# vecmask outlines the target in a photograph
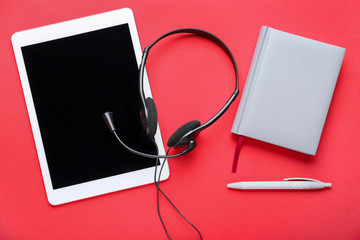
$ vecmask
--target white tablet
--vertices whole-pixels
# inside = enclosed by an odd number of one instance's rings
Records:
[[[159,129],[155,136],[156,144],[144,133],[140,125],[138,67],[143,56],[133,14],[130,9],[122,9],[16,33],[11,37],[35,142],[49,204],[55,205],[129,188],[153,182],[155,166],[165,160],[158,161],[137,156],[125,150],[108,130],[102,118],[102,112],[113,111],[119,135],[128,145],[143,152],[164,155],[165,152]],[[151,96],[149,83],[145,72],[145,95]],[[169,167],[164,165],[161,181],[169,177]]]

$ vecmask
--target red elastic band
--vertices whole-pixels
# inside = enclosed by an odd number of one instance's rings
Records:
[[[244,137],[240,135],[239,135],[235,151],[233,161],[232,169],[232,173],[236,173],[238,161],[239,156],[241,147],[243,143]]]

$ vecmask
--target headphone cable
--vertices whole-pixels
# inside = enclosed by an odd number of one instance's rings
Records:
[[[160,180],[162,171],[165,164],[167,160],[167,158],[165,158],[161,166],[159,173],[158,179],[156,179],[157,167],[158,158],[156,161],[154,176],[154,182],[157,189],[157,209],[158,215],[164,230],[169,240],[173,240],[172,239],[169,234],[166,227],[161,215],[160,208],[159,197],[159,193],[161,193],[171,205],[186,222],[197,232],[200,238],[200,240],[202,240],[202,236],[199,230],[181,213],[163,191],[161,190],[160,185]],[[171,148],[169,148],[166,153],[167,156]]]

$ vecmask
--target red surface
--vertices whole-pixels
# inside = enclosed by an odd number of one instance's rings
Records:
[[[237,137],[229,133],[240,98],[217,123],[199,136],[197,149],[188,155],[175,160],[170,160],[171,177],[161,186],[179,208],[202,232],[204,239],[285,239],[300,240],[304,239],[349,240],[360,239],[360,149],[358,141],[360,133],[360,69],[359,65],[360,43],[360,1],[328,0],[324,1],[304,0],[300,1],[236,0],[227,1],[191,0],[182,1],[110,0],[103,1],[67,0],[17,0],[2,0],[0,4],[0,107],[1,111],[0,120],[0,240],[82,239],[166,239],[156,213],[156,190],[153,184],[54,207],[47,202],[38,161],[10,39],[14,32],[125,7],[133,8],[143,48],[161,34],[179,27],[196,27],[210,31],[225,41],[233,52],[239,66],[241,90],[244,84],[261,25],[266,25],[274,28],[347,48],[342,67],[317,154],[312,157],[250,139],[244,141],[236,174],[230,173]],[[165,141],[174,130],[185,122],[196,119],[204,122],[222,106],[233,89],[233,74],[231,66],[225,55],[211,43],[198,38],[188,37],[165,42],[153,50],[148,63],[150,81],[159,112],[159,120]],[[331,189],[307,192],[301,191],[257,191],[245,192],[226,189],[226,183],[244,180],[276,180],[296,176],[313,178],[334,183]],[[175,213],[166,202],[162,201],[163,216],[174,239],[197,239],[196,235]]]

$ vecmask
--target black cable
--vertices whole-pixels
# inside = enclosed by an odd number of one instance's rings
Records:
[[[182,218],[197,231],[200,237],[201,240],[202,238],[200,231],[187,219],[186,218],[175,206],[161,190],[160,188],[157,190],[160,190],[162,194],[163,194],[165,198],[166,197],[169,202]],[[159,174],[158,181],[158,186],[160,182],[160,178],[163,167],[165,163],[166,159],[165,159],[161,167]]]
[[[156,162],[154,176],[154,181],[155,185],[157,188],[157,209],[158,215],[164,230],[169,240],[172,240],[167,230],[164,222],[161,216],[159,200],[159,192],[162,194],[171,205],[178,213],[190,226],[194,228],[194,229],[198,234],[201,240],[202,240],[202,236],[199,230],[180,212],[172,202],[160,188],[160,180],[162,171],[165,164],[167,160],[167,158],[165,158],[161,166],[159,173],[158,180],[156,180],[157,167],[157,163],[158,159]],[[169,148],[166,153],[167,156],[171,148]]]
[[[158,215],[164,230],[168,238],[168,239],[172,240],[172,239],[169,234],[166,227],[164,222],[161,216],[159,205],[159,191],[164,195],[166,199],[170,202],[170,201],[166,195],[164,194],[160,188],[159,183],[160,182],[156,180],[157,166],[158,159],[157,158],[155,166],[154,179],[155,186],[157,187],[157,209]],[[169,148],[166,153],[167,156],[169,154],[170,148]],[[166,160],[166,158],[165,158],[162,165],[161,170]],[[159,172],[159,177],[161,176],[161,172]]]

